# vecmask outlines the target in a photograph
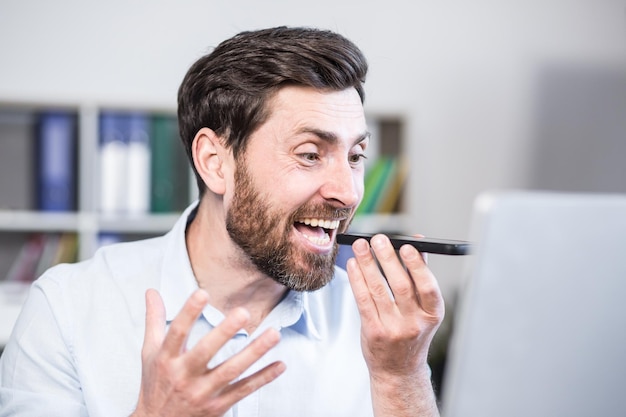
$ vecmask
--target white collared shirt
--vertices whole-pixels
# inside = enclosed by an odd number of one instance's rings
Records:
[[[105,417],[128,416],[134,409],[139,393],[141,377],[141,353],[145,323],[145,290],[156,287],[164,300],[168,322],[172,320],[197,286],[191,267],[185,243],[185,231],[188,217],[194,207],[190,206],[169,233],[162,237],[104,247],[91,259],[77,264],[55,266],[35,282],[0,361],[0,417],[9,416],[80,416]],[[334,280],[320,290],[308,293],[290,292],[250,336],[241,330],[207,365],[214,366],[236,353],[267,328],[277,328],[281,334],[280,344],[247,371],[253,372],[276,360],[286,362],[287,370],[279,378],[235,405],[225,416],[247,416],[289,417],[372,416],[372,411],[368,372],[360,349],[360,318],[345,272],[337,267]],[[195,324],[187,345],[192,346],[224,318],[222,313],[209,305]]]

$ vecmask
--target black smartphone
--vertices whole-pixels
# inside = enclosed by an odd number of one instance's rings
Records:
[[[447,255],[467,255],[470,253],[471,245],[469,242],[460,240],[440,239],[424,237],[425,238],[418,238],[410,236],[383,233],[388,236],[394,248],[399,250],[402,245],[407,244],[414,246],[419,252]],[[343,245],[350,245],[358,239],[362,238],[367,240],[368,242],[375,233],[345,233],[337,235],[337,243]]]

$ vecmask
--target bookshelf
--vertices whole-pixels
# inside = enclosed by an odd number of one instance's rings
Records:
[[[409,165],[405,158],[406,152],[405,147],[406,141],[404,136],[405,122],[403,117],[395,114],[374,114],[367,117],[371,134],[370,148],[366,162],[365,189],[363,200],[356,213],[350,229],[358,232],[377,232],[406,233],[409,217],[406,213],[405,201],[406,187]]]
[[[186,189],[176,197],[184,200],[177,210],[164,210],[156,214],[149,209],[139,213],[104,213],[99,203],[102,189],[101,127],[103,114],[146,114],[150,117],[175,117],[175,109],[141,105],[126,105],[60,102],[27,102],[15,100],[0,100],[0,156],[0,196],[0,233],[75,233],[78,241],[77,260],[85,259],[93,255],[98,246],[98,237],[102,233],[131,237],[139,235],[157,235],[168,231],[179,215],[179,211],[196,196],[195,183],[191,170],[187,168],[187,177],[176,187]],[[37,115],[46,112],[66,112],[75,118],[75,144],[73,184],[75,200],[70,210],[48,211],[38,209],[36,199],[37,165],[36,157]],[[371,171],[372,165],[384,158],[401,156],[403,152],[403,118],[396,115],[368,114],[372,134],[372,144],[366,168]],[[398,231],[404,228],[406,217],[402,206],[404,190],[396,194],[396,200],[383,212],[376,209],[358,214],[353,222],[352,229],[360,231]],[[7,270],[0,265],[0,273]]]
[[[113,210],[105,209],[101,203],[101,192],[103,187],[102,124],[102,115],[114,112],[121,115],[142,113],[148,123],[155,119],[175,121],[175,109],[111,104],[40,102],[0,101],[0,156],[0,201],[0,232],[4,237],[0,250],[7,252],[7,245],[14,240],[18,246],[27,235],[46,234],[74,234],[77,242],[76,261],[92,256],[99,245],[99,239],[102,234],[119,236],[120,240],[128,240],[138,236],[148,236],[161,234],[169,230],[182,210],[196,196],[195,185],[190,168],[184,169],[184,176],[173,188],[178,191],[176,206],[168,210],[161,207],[156,214],[153,206],[139,212],[122,209]],[[53,112],[66,114],[75,121],[72,132],[76,140],[70,144],[71,160],[62,160],[56,170],[63,168],[70,169],[73,198],[69,207],[49,210],[43,208],[39,189],[42,176],[54,177],[54,172],[50,175],[41,172],[43,163],[37,153],[41,143],[41,115]],[[5,279],[11,259],[0,255],[0,280]],[[53,140],[51,154],[59,154],[59,140]],[[123,180],[129,183],[130,173],[125,171]],[[183,151],[176,136],[170,139]],[[148,148],[148,159],[154,149]],[[144,187],[152,186],[144,180]],[[148,171],[148,182],[152,178]]]
[[[10,272],[26,247],[40,236],[45,236],[47,240],[57,242],[70,235],[75,243],[72,261],[90,258],[106,238],[113,236],[120,240],[131,240],[165,234],[174,224],[183,208],[196,198],[197,192],[193,173],[185,161],[185,178],[180,178],[174,188],[179,191],[174,197],[180,201],[177,208],[155,207],[152,203],[147,210],[139,212],[106,209],[102,206],[103,174],[107,162],[103,162],[103,115],[115,115],[143,114],[153,120],[175,119],[175,109],[143,105],[119,105],[108,103],[76,102],[40,102],[0,99],[0,309],[3,319],[0,323],[0,347],[4,344],[23,301],[30,281],[38,276],[35,272],[30,279],[11,279]],[[71,180],[73,199],[68,210],[43,210],[37,195],[41,158],[37,157],[40,114],[52,112],[68,113],[74,122],[72,131],[75,136],[71,157],[65,164],[73,169]],[[370,165],[381,157],[402,155],[403,136],[403,119],[394,115],[367,115],[373,136],[368,160]],[[399,198],[390,211],[382,213],[373,212],[358,214],[350,228],[359,231],[402,231],[406,222],[401,199],[402,193],[398,193]],[[173,134],[172,144],[178,141],[177,128]],[[150,157],[152,161],[156,152],[150,147]],[[163,152],[171,157],[172,149]],[[152,142],[155,131],[150,131]],[[144,188],[153,186],[144,183]]]

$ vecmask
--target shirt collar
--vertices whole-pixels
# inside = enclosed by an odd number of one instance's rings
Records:
[[[311,313],[309,299],[312,293],[293,291],[288,292],[278,305],[272,311],[257,330],[257,334],[269,327],[273,327],[278,329],[289,328],[305,336],[320,339],[320,333]]]
[[[165,235],[166,245],[161,270],[161,294],[166,311],[166,319],[169,323],[174,319],[193,292],[199,288],[192,269],[186,245],[185,233],[188,223],[193,219],[199,202],[193,202],[183,213],[169,232]],[[303,335],[321,339],[319,327],[315,322],[314,316],[310,310],[311,305],[310,298],[314,293],[306,293],[295,291],[289,291],[263,322],[256,333],[270,327],[279,328],[290,328]],[[216,314],[217,310],[209,306],[203,313],[208,322],[214,326],[223,318],[223,314]]]
[[[170,231],[165,235],[166,245],[161,270],[161,293],[166,311],[166,319],[169,323],[177,315],[182,308],[185,302],[198,287],[191,265],[186,245],[185,233],[189,219],[193,218],[199,202],[195,202],[186,209]]]

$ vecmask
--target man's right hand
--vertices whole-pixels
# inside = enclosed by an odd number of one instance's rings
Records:
[[[166,334],[165,310],[162,299],[156,290],[151,289],[146,292],[146,322],[145,337],[142,352],[142,383],[137,407],[132,417],[164,416],[221,416],[238,401],[275,379],[286,369],[283,362],[275,362],[247,377],[240,379],[241,374],[279,342],[280,336],[276,330],[267,330],[243,350],[210,370],[207,365],[210,360],[249,320],[249,314],[243,307],[231,311],[222,322],[188,351],[185,347],[190,330],[208,301],[208,293],[198,289],[187,301],[181,311],[172,322]]]

